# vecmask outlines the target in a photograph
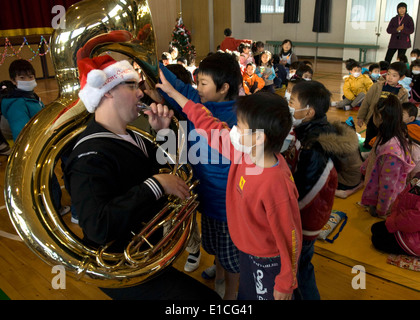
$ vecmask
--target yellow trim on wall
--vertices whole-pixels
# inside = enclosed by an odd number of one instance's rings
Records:
[[[34,28],[18,29],[0,30],[0,37],[8,37],[23,36],[27,36],[37,34],[52,34],[54,29],[45,27],[46,28]]]

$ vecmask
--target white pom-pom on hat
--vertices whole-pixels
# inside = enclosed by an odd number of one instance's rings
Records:
[[[89,72],[87,76],[87,84],[92,87],[95,88],[101,88],[105,83],[107,79],[107,76],[105,72],[101,70],[97,69]]]

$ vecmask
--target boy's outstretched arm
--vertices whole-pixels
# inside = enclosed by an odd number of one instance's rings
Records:
[[[227,123],[221,121],[213,116],[210,111],[201,104],[197,104],[187,98],[175,89],[166,79],[163,73],[160,70],[160,77],[161,83],[156,84],[156,88],[158,88],[165,92],[170,98],[174,99],[187,115],[191,122],[193,122],[197,129],[204,130],[206,134],[207,141],[211,148],[215,149],[225,157],[232,160],[235,155],[235,149],[231,147],[230,138],[230,129]],[[184,107],[188,106],[188,108]]]
[[[184,108],[187,103],[189,100],[183,95],[179,92],[168,82],[163,73],[160,69],[159,71],[161,83],[156,84],[156,88],[161,90],[165,92],[168,96],[176,101],[181,108]]]

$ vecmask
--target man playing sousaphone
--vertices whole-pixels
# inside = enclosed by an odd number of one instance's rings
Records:
[[[163,207],[164,195],[174,195],[182,199],[189,197],[189,188],[181,178],[168,174],[158,174],[159,165],[156,160],[156,151],[149,142],[139,137],[127,129],[127,125],[138,117],[138,102],[145,95],[139,88],[139,75],[127,61],[116,61],[111,57],[107,55],[93,58],[84,58],[78,62],[81,88],[79,96],[88,111],[94,113],[94,117],[80,136],[66,164],[65,174],[73,204],[79,218],[79,225],[83,229],[84,241],[97,248],[113,241],[112,250],[122,250],[132,237],[132,232],[137,233],[141,228],[143,222],[147,222]],[[169,266],[164,273],[153,279],[136,287],[123,289],[102,289],[110,296],[117,299],[217,299],[218,297],[212,290]],[[173,113],[167,106],[152,104],[151,109],[145,112],[149,117],[149,123],[155,131],[169,127]]]

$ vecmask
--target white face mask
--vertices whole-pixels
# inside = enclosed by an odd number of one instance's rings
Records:
[[[381,74],[376,73],[372,73],[371,76],[372,79],[377,80],[379,79],[380,75]]]
[[[291,97],[291,93],[287,91],[286,90],[285,96],[285,100],[286,98],[287,102],[290,102]]]
[[[411,61],[415,61],[419,58],[416,57],[411,57]]]
[[[291,143],[294,139],[294,136],[290,134],[286,137],[286,138],[281,149],[280,153],[282,153],[288,149]]]
[[[292,79],[292,77],[296,74],[294,73],[289,73],[287,77],[288,80]]]
[[[419,75],[420,73],[420,71],[418,70],[413,70],[412,73],[414,75]]]
[[[17,81],[17,88],[24,91],[29,91],[29,92],[34,90],[37,85],[36,80],[32,80],[30,81]]]
[[[362,74],[360,73],[353,73],[352,75],[356,78],[357,78]]]
[[[240,134],[238,130],[237,126],[233,126],[230,132],[230,139],[232,144],[237,151],[250,155],[252,151],[252,148],[256,145],[252,146],[246,146],[241,144],[240,140],[242,136],[248,135],[250,134]]]
[[[292,123],[293,121],[292,127],[296,127],[300,126],[303,122],[305,120],[306,116],[304,118],[300,119],[296,119],[294,116],[294,115],[296,111],[295,109],[289,106],[289,109],[292,116]],[[308,105],[305,109],[300,109],[303,110],[309,109],[309,106]]]

